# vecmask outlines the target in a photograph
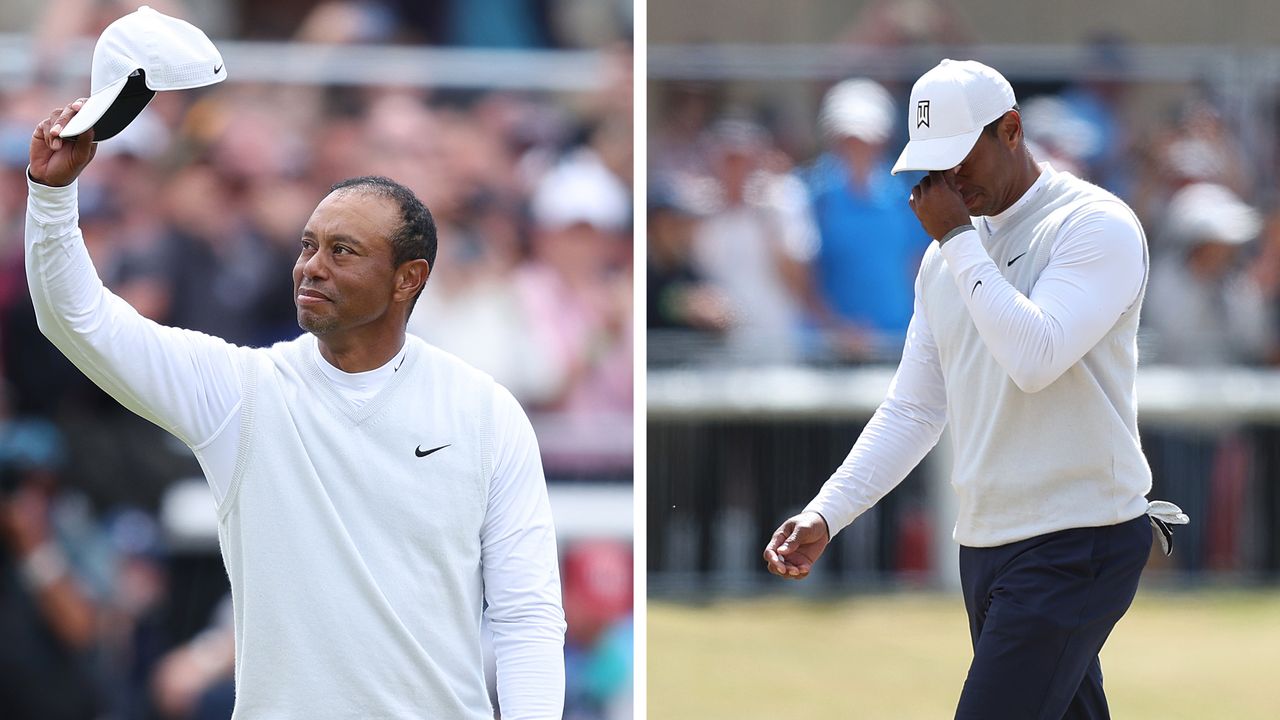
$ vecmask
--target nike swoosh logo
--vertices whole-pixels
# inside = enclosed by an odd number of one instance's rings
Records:
[[[973,287],[971,291],[971,296],[982,283],[982,281],[978,280]]]
[[[450,445],[446,445],[440,446],[429,450],[423,451],[419,445],[415,450],[415,455],[420,458],[425,457],[429,455],[445,448],[450,447]]]
[[[213,71],[215,75],[216,74],[221,71],[223,65],[220,64],[216,66],[215,67]]]
[[[1025,252],[1021,254],[1008,261],[1007,267],[1012,266],[1012,264],[1022,257],[1028,253]]]

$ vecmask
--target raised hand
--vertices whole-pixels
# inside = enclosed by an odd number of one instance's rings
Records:
[[[943,172],[937,171],[928,173],[912,190],[908,203],[925,231],[935,240],[939,240],[953,229],[970,223],[971,219],[963,197],[957,188],[954,169]]]
[[[91,129],[77,137],[65,140],[60,136],[62,131],[87,100],[83,98],[61,108],[57,108],[33,130],[29,157],[31,177],[37,182],[51,186],[66,186],[75,180],[93,158],[96,150]]]

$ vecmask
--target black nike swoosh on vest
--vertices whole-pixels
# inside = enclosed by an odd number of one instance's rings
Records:
[[[978,287],[982,284],[982,280],[978,280],[973,287],[971,291],[971,297],[975,291],[976,292],[977,287]]]
[[[1028,253],[1025,252],[1021,254],[1008,261],[1007,267],[1012,266],[1012,264],[1022,257]]]
[[[445,448],[449,447],[451,445],[447,444],[429,450],[423,451],[419,445],[415,450],[415,455],[420,458],[425,457],[429,455]]]
[[[219,72],[220,72],[223,66],[220,64],[221,65],[217,65],[214,69],[214,73],[215,75]]]

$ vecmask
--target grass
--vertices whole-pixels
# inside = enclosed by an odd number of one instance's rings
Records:
[[[951,718],[971,654],[962,602],[958,595],[903,593],[820,602],[782,598],[728,601],[698,607],[654,600],[648,602],[648,716],[661,719],[848,718]],[[1102,663],[1112,715],[1119,720],[1268,719],[1280,716],[1280,592],[1217,591],[1169,594],[1143,590],[1104,648]]]

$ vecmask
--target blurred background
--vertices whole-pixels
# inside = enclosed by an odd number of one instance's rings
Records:
[[[1278,717],[1280,700],[1265,675],[1241,659],[1253,652],[1280,662],[1280,333],[1279,54],[1273,46],[1280,5],[1252,0],[1229,3],[1084,0],[1068,4],[935,0],[686,0],[651,0],[648,7],[648,467],[649,709],[654,717],[762,717],[803,708],[831,717],[946,717],[951,715],[970,658],[955,558],[948,438],[883,502],[838,535],[809,581],[789,584],[767,575],[759,554],[775,527],[805,504],[842,460],[889,386],[912,308],[913,278],[929,241],[904,201],[920,174],[893,177],[887,172],[906,140],[907,99],[914,79],[945,57],[986,61],[1012,81],[1036,157],[1110,189],[1132,205],[1147,231],[1152,263],[1141,331],[1140,426],[1155,480],[1152,496],[1178,503],[1193,519],[1177,533],[1173,558],[1153,555],[1136,608],[1118,627],[1103,657],[1116,717]],[[740,664],[689,679],[689,668],[728,647]]]
[[[632,480],[632,10],[630,2],[585,0],[355,0],[345,1],[151,0],[156,9],[191,21],[212,37],[227,61],[228,81],[200,91],[160,93],[128,130],[104,144],[80,182],[81,224],[95,264],[109,287],[158,322],[207,332],[241,344],[262,345],[297,336],[289,277],[302,225],[331,184],[350,175],[385,174],[411,187],[431,209],[441,230],[437,265],[409,329],[489,372],[513,391],[531,416],[541,445],[558,532],[569,634],[567,718],[631,718]],[[218,550],[212,499],[192,454],[176,440],[124,410],[85,379],[37,332],[21,260],[30,131],[52,108],[88,94],[92,46],[104,26],[142,3],[92,0],[12,0],[0,9],[0,467],[0,719],[227,719],[231,705],[232,640],[227,580]]]

